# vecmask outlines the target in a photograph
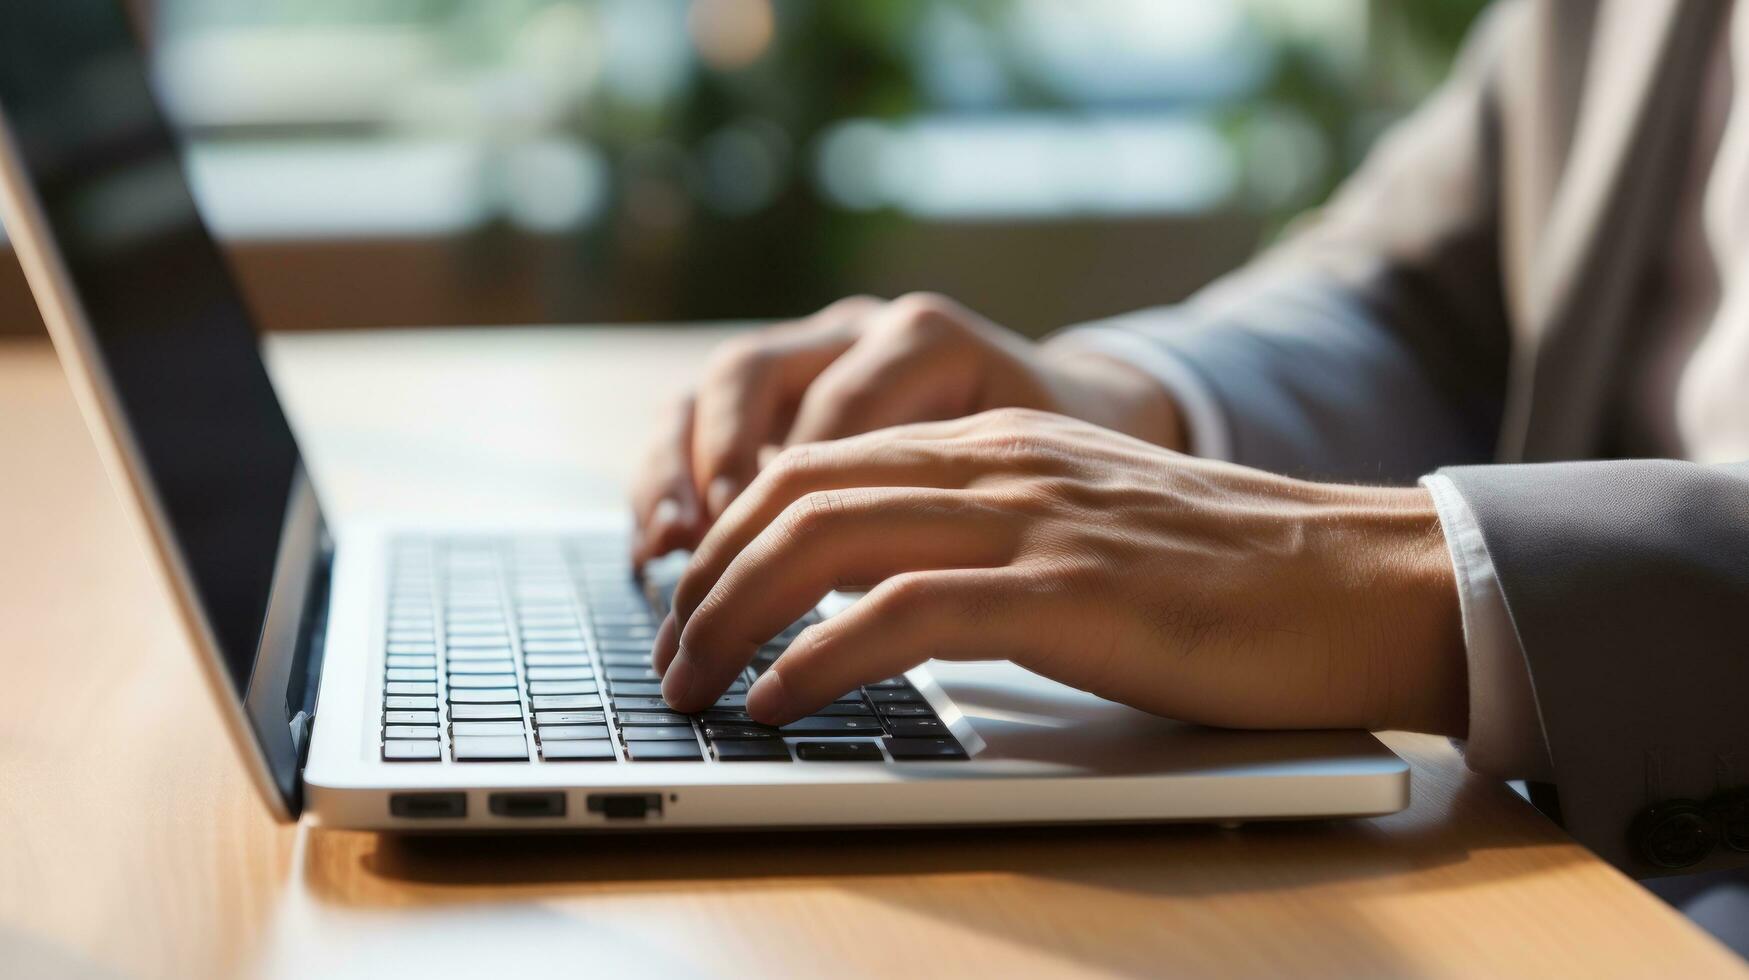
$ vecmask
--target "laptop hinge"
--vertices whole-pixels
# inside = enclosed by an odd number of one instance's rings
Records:
[[[297,756],[297,771],[300,784],[316,720],[316,703],[324,661],[330,594],[330,577],[333,555],[333,542],[324,529],[318,555],[312,566],[306,596],[306,606],[299,631],[287,691],[288,725]]]

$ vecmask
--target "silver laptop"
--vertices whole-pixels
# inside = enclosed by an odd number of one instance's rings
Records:
[[[250,317],[198,214],[118,0],[6,0],[0,13],[0,205],[38,303],[108,465],[162,569],[237,748],[274,813],[333,826],[401,830],[609,829],[1215,820],[1386,814],[1407,805],[1408,767],[1366,732],[1241,733],[1184,726],[1060,686],[1007,664],[934,664],[849,692],[821,713],[775,731],[752,723],[742,709],[746,686],[820,610],[773,638],[728,695],[697,717],[674,714],[662,700],[648,658],[662,591],[633,580],[622,516],[589,514],[541,526],[518,526],[512,518],[466,527],[327,523],[260,356]]]

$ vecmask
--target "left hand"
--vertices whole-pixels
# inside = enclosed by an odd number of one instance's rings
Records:
[[[654,659],[668,702],[680,711],[699,711],[718,697],[762,644],[834,589],[872,589],[849,609],[803,632],[748,694],[748,713],[777,725],[807,715],[853,687],[895,675],[928,659],[1008,659],[1047,677],[1157,714],[1199,723],[1254,728],[1404,728],[1460,735],[1467,725],[1466,675],[1456,591],[1440,525],[1427,490],[1315,484],[1186,456],[1087,423],[1029,410],[999,410],[961,419],[904,426],[785,450],[728,509],[696,550],[656,640]]]

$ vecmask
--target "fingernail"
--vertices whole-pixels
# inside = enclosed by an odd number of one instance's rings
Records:
[[[671,707],[682,710],[690,705],[691,688],[695,672],[684,651],[680,651],[663,676],[662,689],[663,697]]]
[[[780,673],[775,669],[770,669],[758,678],[749,690],[746,699],[746,711],[757,721],[771,723],[783,720],[787,702],[787,695]]]
[[[661,534],[653,533],[664,529],[678,520],[680,516],[680,505],[676,500],[670,497],[661,499],[652,510],[648,524],[652,531],[651,539],[659,539]]]
[[[733,478],[725,475],[716,477],[709,485],[707,492],[707,502],[712,518],[720,517],[733,500],[739,488],[737,481]]]

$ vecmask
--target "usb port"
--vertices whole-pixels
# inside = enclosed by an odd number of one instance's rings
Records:
[[[662,812],[663,799],[661,794],[591,794],[586,801],[588,812],[598,813],[610,820],[632,819],[641,820],[653,815],[660,816]]]
[[[494,793],[489,798],[489,810],[497,816],[514,818],[561,817],[566,814],[566,798],[562,792],[517,792],[513,793]]]
[[[460,818],[466,815],[466,794],[457,792],[436,793],[402,793],[392,794],[389,799],[389,808],[391,816],[416,819],[433,818]]]

